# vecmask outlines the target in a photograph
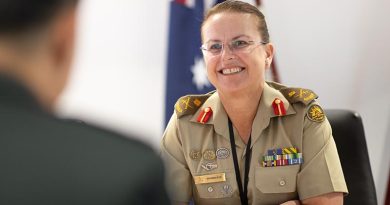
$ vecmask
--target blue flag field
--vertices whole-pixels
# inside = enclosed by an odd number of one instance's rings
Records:
[[[177,99],[186,94],[195,94],[206,93],[214,89],[212,85],[208,82],[205,66],[200,48],[201,44],[200,27],[202,22],[205,9],[209,8],[215,4],[223,1],[220,0],[210,3],[210,1],[204,0],[172,0],[170,4],[169,37],[166,88],[165,124],[168,122],[174,110],[174,105]]]

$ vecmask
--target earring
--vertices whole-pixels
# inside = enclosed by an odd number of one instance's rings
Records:
[[[269,64],[269,58],[266,58],[265,63],[268,67]]]

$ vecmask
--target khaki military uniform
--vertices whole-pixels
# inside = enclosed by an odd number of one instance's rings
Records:
[[[266,82],[253,124],[251,133],[252,141],[251,145],[252,151],[250,166],[248,188],[248,195],[249,204],[278,204],[291,200],[297,199],[301,200],[332,192],[342,192],[347,193],[347,189],[330,125],[316,101],[317,96],[309,90],[296,88],[288,88],[282,85]],[[182,97],[175,106],[175,111],[165,131],[161,146],[162,150],[162,155],[166,162],[168,186],[171,190],[172,201],[188,202],[193,198],[196,204],[240,204],[240,197],[236,180],[229,136],[228,118],[217,92],[204,95]],[[302,153],[303,163],[291,165],[266,167],[262,163],[269,149],[295,147]],[[241,176],[244,180],[245,146],[236,129],[234,129],[234,136]],[[284,103],[285,112],[283,116],[276,115],[272,104],[277,97]],[[200,124],[198,117],[208,106],[212,111],[212,115],[208,121]]]

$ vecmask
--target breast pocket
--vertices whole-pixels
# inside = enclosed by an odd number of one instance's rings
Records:
[[[299,165],[292,165],[288,166],[266,167],[257,167],[255,175],[256,186],[259,191],[265,194],[274,193],[274,194],[281,193],[289,193],[296,192],[297,188],[297,174],[299,170]]]
[[[221,198],[232,197],[237,190],[237,186],[236,185],[234,172],[228,171],[228,172],[206,173],[201,173],[197,174],[198,178],[200,176],[206,177],[211,175],[210,179],[212,179],[214,174],[218,175],[219,174],[224,174],[225,178],[225,180],[224,181],[220,180],[221,181],[215,182],[207,183],[207,181],[203,181],[203,182],[199,184],[195,184],[195,193],[197,193],[198,197],[202,199],[216,199]]]

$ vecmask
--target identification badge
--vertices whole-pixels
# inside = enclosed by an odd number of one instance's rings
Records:
[[[211,183],[222,182],[226,181],[226,177],[225,173],[216,173],[218,174],[213,174],[198,176],[194,176],[195,185],[196,184],[204,184]]]

